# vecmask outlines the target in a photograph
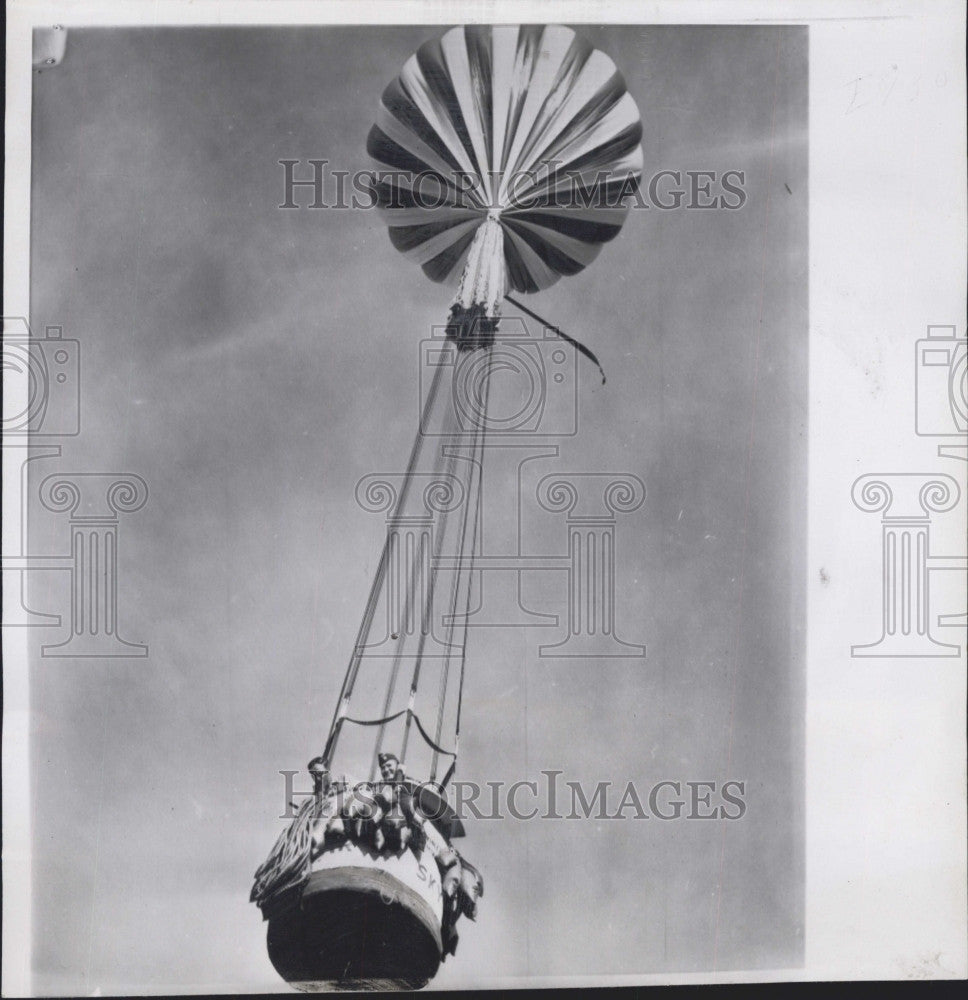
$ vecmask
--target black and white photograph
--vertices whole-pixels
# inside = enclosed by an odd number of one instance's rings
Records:
[[[181,3],[8,4],[3,419],[3,996],[218,994],[966,977],[968,973],[964,764],[966,615],[965,16],[959,5],[863,0],[831,20],[822,2],[654,5],[520,4]]]

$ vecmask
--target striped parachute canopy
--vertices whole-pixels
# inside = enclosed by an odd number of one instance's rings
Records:
[[[612,60],[564,26],[462,26],[422,45],[383,93],[378,119],[368,135],[367,151],[377,163],[373,185],[379,207],[384,210],[393,246],[419,263],[428,277],[437,282],[460,282],[457,303],[467,309],[476,303],[493,317],[505,292],[535,292],[585,268],[620,230],[627,213],[626,197],[636,190],[642,172],[641,119],[637,108]]]

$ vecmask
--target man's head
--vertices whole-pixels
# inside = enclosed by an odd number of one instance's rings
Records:
[[[307,768],[313,782],[314,791],[318,794],[324,793],[330,784],[329,773],[324,758],[320,756],[315,758],[308,763]]]
[[[400,768],[400,761],[393,753],[381,753],[377,756],[381,774],[384,780],[389,781],[395,779]]]

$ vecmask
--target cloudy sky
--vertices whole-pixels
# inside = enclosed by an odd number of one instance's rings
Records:
[[[403,471],[417,422],[420,342],[446,316],[451,294],[394,251],[376,212],[282,210],[282,159],[327,159],[335,169],[366,169],[365,140],[383,88],[433,28],[116,29],[71,31],[63,64],[33,77],[32,326],[58,324],[81,343],[82,434],[64,444],[63,457],[32,462],[32,491],[52,471],[136,472],[149,484],[149,503],[119,525],[120,634],[150,647],[147,659],[53,659],[38,652],[63,632],[37,637],[31,677],[35,989],[49,993],[276,990],[281,984],[266,958],[261,914],[247,901],[252,873],[278,835],[284,792],[279,770],[300,767],[321,747],[379,553],[384,521],[356,504],[353,490],[365,474]],[[561,641],[564,627],[470,629],[460,776],[468,780],[530,780],[551,767],[584,784],[745,780],[747,812],[741,821],[470,821],[462,850],[484,873],[487,895],[435,983],[459,987],[510,977],[787,967],[802,961],[803,488],[805,484],[807,56],[805,28],[579,27],[617,62],[643,115],[646,178],[662,170],[744,171],[747,202],[740,211],[638,209],[587,271],[529,299],[528,304],[595,349],[609,374],[606,386],[586,362],[578,364],[579,433],[555,441],[557,456],[534,457],[518,498],[518,455],[497,448],[485,482],[485,521],[499,550],[519,498],[531,552],[564,553],[566,523],[533,505],[533,485],[547,473],[632,473],[646,484],[646,503],[617,521],[616,628],[623,640],[648,646],[645,658],[541,658],[537,646]],[[563,617],[567,604],[559,573],[522,578],[529,608]],[[66,551],[68,521],[33,504],[31,551]],[[65,574],[33,573],[31,606],[67,615]]]

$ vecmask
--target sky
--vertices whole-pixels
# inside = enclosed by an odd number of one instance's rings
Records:
[[[69,523],[36,503],[36,488],[50,472],[132,472],[148,483],[148,503],[119,522],[119,633],[148,647],[147,658],[56,659],[39,654],[62,630],[35,629],[31,689],[35,990],[46,993],[278,990],[282,985],[266,958],[262,917],[248,901],[251,876],[279,833],[286,791],[279,770],[301,768],[322,746],[382,544],[384,520],[354,500],[364,475],[403,472],[418,419],[421,343],[446,317],[451,294],[395,251],[376,212],[283,210],[283,159],[327,159],[334,169],[366,169],[365,140],[383,89],[419,44],[441,28],[90,29],[71,31],[63,64],[34,76],[31,327],[57,324],[81,344],[81,435],[63,443],[63,457],[30,463],[30,551],[65,552]],[[522,575],[522,600],[530,610],[559,615],[558,626],[470,628],[459,778],[476,782],[534,780],[550,768],[590,789],[602,780],[647,791],[659,781],[745,781],[747,812],[739,821],[469,820],[461,850],[485,875],[485,898],[434,985],[485,985],[499,978],[783,968],[803,961],[803,539],[805,535],[807,282],[807,41],[805,28],[582,26],[577,29],[616,61],[642,113],[646,179],[663,170],[744,171],[747,200],[740,211],[634,209],[620,234],[587,270],[529,298],[526,304],[596,350],[609,381],[579,360],[577,434],[523,440],[487,455],[483,515],[489,552],[513,552],[516,505],[528,553],[566,553],[567,523],[534,503],[536,484],[547,474],[628,473],[645,483],[645,503],[616,519],[616,633],[646,656],[564,659],[538,653],[563,638],[567,596],[560,572]],[[31,573],[30,606],[67,614],[66,573]],[[493,577],[499,602],[514,577]],[[568,414],[558,396],[548,418]]]

